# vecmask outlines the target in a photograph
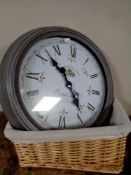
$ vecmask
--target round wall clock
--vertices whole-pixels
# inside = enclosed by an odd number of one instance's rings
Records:
[[[109,116],[112,108],[113,98],[113,92],[111,74],[108,65],[104,56],[102,53],[92,41],[82,34],[74,30],[63,27],[47,27],[35,29],[26,33],[17,39],[10,47],[7,51],[3,59],[1,66],[1,77],[0,81],[1,95],[0,94],[2,106],[8,119],[14,128],[29,130],[60,129],[76,128],[103,125]]]

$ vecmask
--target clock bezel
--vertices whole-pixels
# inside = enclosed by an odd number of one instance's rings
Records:
[[[109,115],[112,108],[113,98],[113,86],[111,74],[110,70],[105,57],[98,47],[88,38],[82,34],[74,30],[68,28],[62,27],[48,27],[44,28],[40,28],[30,31],[23,35],[14,42],[11,46],[4,57],[8,58],[10,53],[10,60],[13,57],[14,64],[10,63],[11,67],[7,66],[10,70],[10,80],[14,80],[13,81],[9,83],[10,82],[6,81],[8,88],[8,90],[4,93],[7,93],[6,99],[8,102],[8,104],[12,101],[11,107],[8,112],[7,113],[7,117],[9,113],[10,110],[11,114],[15,116],[11,122],[9,116],[8,118],[11,123],[15,128],[19,128],[29,130],[43,130],[33,119],[29,114],[26,109],[21,99],[18,83],[19,79],[19,72],[24,56],[33,44],[42,39],[53,37],[69,37],[83,45],[93,54],[100,66],[103,73],[105,79],[106,89],[106,96],[104,104],[99,116],[96,120],[94,124],[91,126],[98,126],[103,124],[107,117],[109,118],[108,114]],[[7,64],[8,59],[7,61],[2,64]],[[17,120],[18,121],[14,121],[16,116]],[[4,104],[3,107],[7,105],[5,104]],[[11,92],[11,96],[9,92]],[[17,104],[17,108],[15,107]]]

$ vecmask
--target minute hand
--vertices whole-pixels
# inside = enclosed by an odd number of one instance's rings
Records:
[[[46,52],[50,58],[51,61],[53,66],[56,67],[56,68],[62,75],[66,83],[66,87],[70,90],[73,100],[73,104],[79,109],[80,112],[79,103],[79,94],[73,90],[72,85],[73,84],[69,81],[68,80],[66,76],[65,69],[64,67],[60,67],[62,68],[58,67],[58,63],[54,60],[47,50],[45,49]]]

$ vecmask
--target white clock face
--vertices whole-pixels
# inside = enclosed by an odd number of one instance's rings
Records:
[[[32,46],[28,51],[24,57],[21,66],[19,76],[19,80],[20,96],[26,110],[37,124],[44,129],[50,129],[72,128],[79,127],[84,125],[89,126],[93,124],[99,115],[102,109],[104,104],[105,94],[105,81],[104,76],[100,67],[96,59],[89,50],[79,43],[70,38],[58,37],[51,37],[53,38],[44,39],[39,41]]]

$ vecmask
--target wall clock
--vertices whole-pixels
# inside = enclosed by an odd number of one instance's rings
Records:
[[[82,34],[74,30],[63,27],[47,27],[35,29],[26,33],[13,42],[13,43],[7,51],[1,64],[1,86],[0,84],[1,92],[1,103],[6,115],[12,126],[19,129],[32,130],[57,129],[63,129],[96,126],[102,125],[108,117],[112,108],[113,98],[113,94],[111,74],[108,65],[104,56],[98,48],[92,41]]]

